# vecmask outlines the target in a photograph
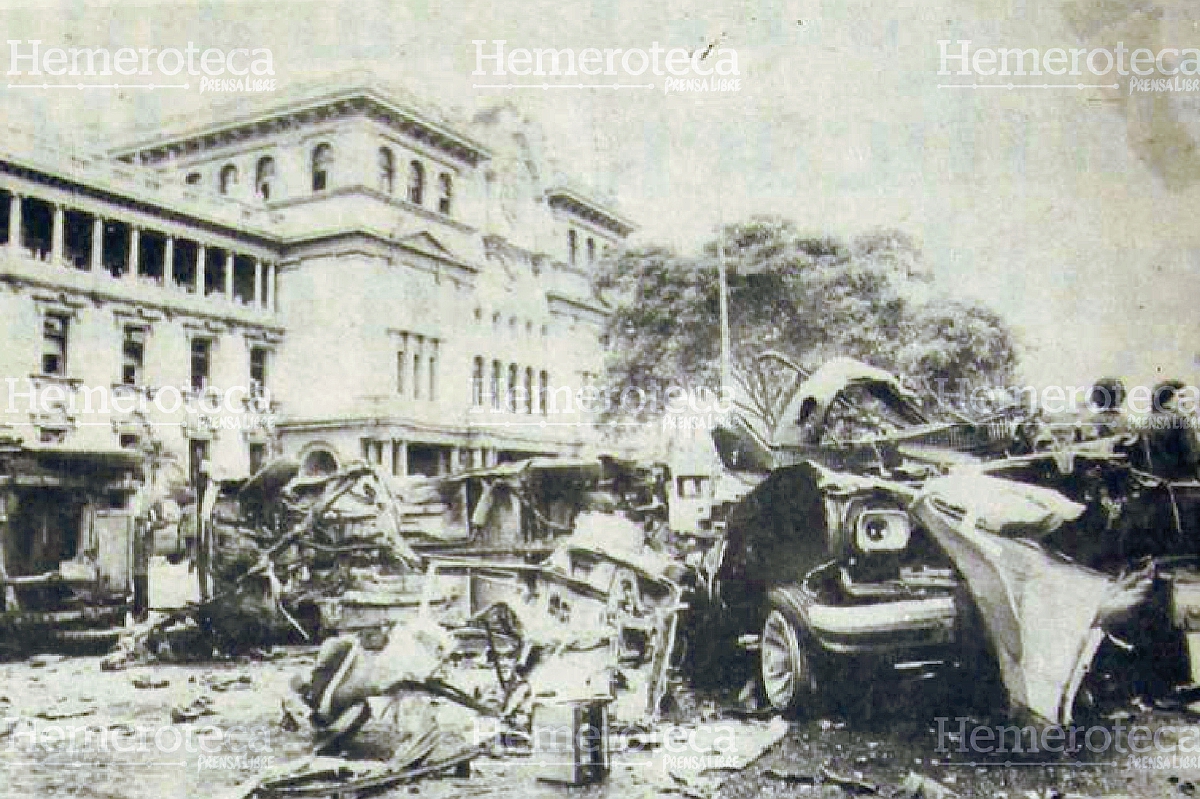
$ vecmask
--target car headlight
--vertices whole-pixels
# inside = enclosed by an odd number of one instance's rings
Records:
[[[865,510],[859,515],[856,525],[855,543],[858,550],[864,553],[885,552],[895,552],[903,550],[909,543],[911,528],[907,513],[901,510],[886,509],[888,510]]]

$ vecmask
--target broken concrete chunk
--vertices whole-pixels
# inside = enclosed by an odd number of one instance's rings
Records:
[[[901,785],[902,796],[912,799],[956,799],[959,795],[941,783],[933,779],[915,772],[910,772]]]

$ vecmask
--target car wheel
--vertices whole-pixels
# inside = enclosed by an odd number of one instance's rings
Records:
[[[760,645],[761,675],[764,692],[768,703],[776,710],[790,714],[799,713],[811,704],[817,692],[812,658],[807,647],[807,637],[798,615],[789,603],[773,598],[769,603]]]

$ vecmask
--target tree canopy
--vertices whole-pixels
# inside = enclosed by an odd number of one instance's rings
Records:
[[[848,356],[900,374],[913,384],[963,380],[1007,385],[1018,363],[1013,333],[996,313],[980,304],[939,294],[918,248],[902,231],[879,230],[847,240],[802,234],[786,219],[758,217],[728,226],[696,256],[686,258],[659,246],[629,250],[601,264],[596,286],[614,307],[607,328],[612,354],[608,368],[612,388],[666,386],[719,386],[720,377],[718,249],[723,240],[728,274],[732,372],[741,405],[771,434],[794,375],[780,373],[779,364],[784,358],[809,371],[834,356]],[[784,357],[768,361],[757,357],[770,350]]]

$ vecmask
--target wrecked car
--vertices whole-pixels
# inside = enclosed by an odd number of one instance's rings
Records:
[[[728,518],[726,543],[702,614],[704,627],[689,639],[702,670],[720,670],[723,659],[741,637],[758,641],[761,683],[766,701],[777,710],[794,712],[806,710],[848,670],[864,679],[882,668],[920,673],[953,664],[960,633],[959,581],[949,559],[907,510],[916,492],[905,484],[834,472],[818,464],[808,462],[778,469],[735,507]]]
[[[380,605],[385,611],[364,626],[385,627],[395,620],[387,616],[408,597],[412,608],[420,591],[405,578],[418,576],[422,561],[402,537],[402,510],[386,476],[366,463],[352,464],[330,475],[303,477],[296,462],[281,458],[245,480],[208,480],[202,494],[194,569],[197,599],[152,617],[126,632],[105,661],[105,668],[123,668],[137,661],[161,657],[184,659],[210,657],[216,650],[230,655],[275,643],[311,641],[362,621],[355,614],[343,612],[354,605],[353,596],[388,594],[397,601]]]
[[[726,467],[736,470],[767,470],[811,460],[835,470],[892,477],[901,480],[920,479],[962,465],[1002,456],[1010,450],[1017,425],[1009,414],[1001,413],[980,420],[969,419],[947,408],[938,408],[940,420],[929,413],[920,398],[891,373],[850,358],[833,358],[809,375],[797,372],[797,383],[779,417],[777,428],[766,435],[744,418],[733,418],[733,429],[719,429],[713,436]]]
[[[1068,723],[1079,710],[1091,712],[1136,695],[1160,696],[1172,686],[1193,683],[1200,656],[1195,635],[1197,600],[1194,589],[1200,577],[1200,482],[1172,480],[1143,471],[1123,451],[1123,436],[1110,441],[1001,460],[976,470],[928,481],[911,510],[954,563],[976,608],[1011,705],[1056,723]]]
[[[441,518],[415,518],[405,532],[409,535],[416,534],[415,545],[426,550],[466,549],[478,555],[491,552],[525,550],[548,554],[556,538],[571,533],[574,517],[601,483],[604,467],[599,460],[540,457],[467,472],[440,479],[434,488],[441,497]]]
[[[763,450],[775,467],[766,481],[730,511],[723,551],[706,579],[687,636],[692,671],[721,673],[737,642],[759,649],[758,675],[768,704],[791,711],[838,693],[847,683],[897,670],[930,673],[957,666],[977,683],[995,682],[1010,708],[1064,724],[1080,709],[1098,707],[1122,692],[1155,694],[1200,675],[1200,613],[1196,607],[1200,542],[1200,489],[1194,457],[1185,471],[1169,455],[1194,451],[1150,432],[1138,436],[1116,427],[1108,437],[1051,438],[1043,451],[1023,451],[1012,420],[1000,417],[985,423],[929,423],[912,397],[888,374],[845,359],[829,363],[799,386],[773,447]],[[746,436],[727,430],[717,442],[753,450]]]
[[[0,653],[56,648],[105,647],[115,640],[127,614],[133,609],[137,587],[135,577],[137,540],[133,499],[140,485],[142,462],[139,453],[126,450],[71,450],[58,445],[26,445],[14,438],[0,439]]]
[[[1196,584],[1200,582],[1200,481],[1170,479],[1144,471],[1129,459],[1127,441],[1116,438],[979,463],[922,481],[899,481],[832,471],[812,461],[778,469],[730,513],[727,538],[705,611],[710,639],[729,651],[739,636],[758,646],[762,690],[771,706],[794,711],[847,687],[846,674],[859,681],[887,670],[943,670],[957,665],[970,680],[994,679],[1001,684],[1008,709],[1065,724],[1077,713],[1138,694],[1159,695],[1172,686],[1194,683],[1200,658]]]
[[[533,697],[593,695],[613,696],[612,716],[632,723],[659,718],[674,656],[677,630],[682,609],[681,567],[655,552],[625,550],[597,537],[581,536],[564,540],[542,565],[529,565],[462,559],[441,559],[431,562],[422,607],[423,615],[457,627],[499,605],[510,611],[539,660],[537,668],[530,668],[528,678]]]

